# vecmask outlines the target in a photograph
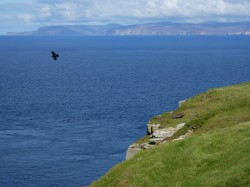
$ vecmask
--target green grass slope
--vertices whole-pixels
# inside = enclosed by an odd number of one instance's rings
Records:
[[[187,100],[184,105],[175,111],[174,113],[185,113],[184,117],[180,119],[172,119],[172,113],[166,113],[151,119],[151,123],[159,123],[164,126],[171,126],[183,122],[187,123],[185,128],[176,133],[175,138],[184,133],[189,129],[199,126],[199,128],[195,129],[193,135],[183,140],[177,141],[171,141],[147,150],[139,152],[134,158],[117,165],[99,180],[91,184],[91,186],[134,186],[136,187],[141,186],[145,187],[150,186],[213,186],[250,186],[250,82],[223,88],[212,89]]]

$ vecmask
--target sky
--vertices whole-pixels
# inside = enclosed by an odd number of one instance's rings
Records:
[[[236,22],[243,21],[250,21],[250,0],[0,0],[0,34],[5,34],[8,32],[14,32],[31,31],[43,26],[58,25],[101,25],[111,23],[116,23],[124,25],[145,23],[150,22],[168,21],[173,22],[191,22],[193,23],[209,21]]]

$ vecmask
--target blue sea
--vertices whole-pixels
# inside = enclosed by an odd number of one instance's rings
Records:
[[[149,37],[20,37],[0,36],[0,186],[6,187],[49,186],[71,187],[86,186],[103,175],[114,165],[125,160],[125,153],[128,146],[135,141],[146,134],[146,124],[151,118],[164,112],[176,109],[179,101],[212,88],[250,81],[250,36],[244,36]],[[56,62],[51,57],[51,51],[56,51],[60,56]]]

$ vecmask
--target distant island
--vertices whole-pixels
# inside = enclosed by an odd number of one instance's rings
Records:
[[[67,25],[49,26],[41,27],[34,31],[22,32],[8,32],[7,35],[12,36],[75,36],[179,36],[214,35],[250,35],[250,22],[233,22],[229,23],[221,22],[215,22],[193,23],[182,23],[160,22],[155,23],[151,23],[130,25],[109,24],[105,25]]]

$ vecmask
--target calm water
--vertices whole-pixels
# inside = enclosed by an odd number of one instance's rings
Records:
[[[146,132],[146,124],[151,117],[176,108],[179,101],[211,88],[224,86],[241,82],[250,81],[250,37],[147,37],[54,37],[36,37],[2,37],[0,39],[0,186],[62,186],[73,187],[86,185],[97,179],[110,169],[113,165],[124,160],[127,147],[138,138],[144,136]],[[51,49],[61,54],[58,61],[53,61],[50,56]]]

